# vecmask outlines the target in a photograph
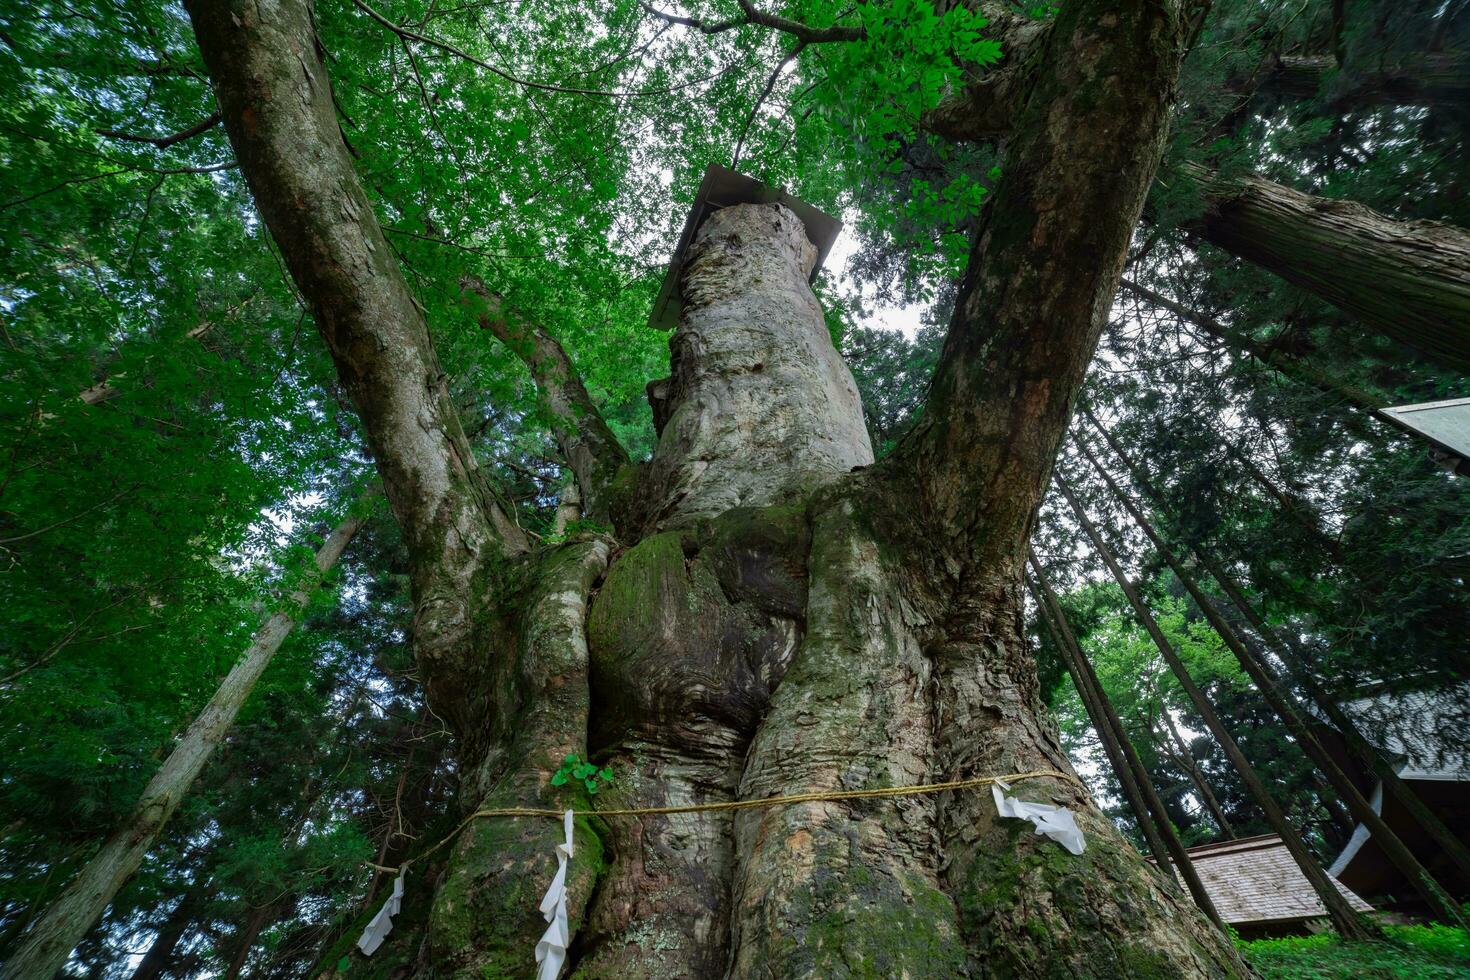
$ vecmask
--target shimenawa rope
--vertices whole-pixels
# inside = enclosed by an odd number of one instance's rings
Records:
[[[988,785],[1040,778],[1055,778],[1074,783],[1086,795],[1086,786],[1074,775],[1055,770],[1034,770],[1030,771],[927,784],[852,790],[832,790],[781,796],[689,805],[598,810],[572,810],[574,817],[626,817],[740,810],[807,803],[912,796],[948,791],[973,789]],[[394,868],[371,864],[377,871],[399,873],[415,862],[428,857],[455,838],[471,823],[478,819],[497,817],[534,817],[562,819],[567,811],[563,809],[514,808],[494,808],[475,811],[463,819],[447,837]]]

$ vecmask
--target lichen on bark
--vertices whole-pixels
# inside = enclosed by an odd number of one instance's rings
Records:
[[[777,204],[720,209],[700,228],[688,262],[670,380],[653,386],[661,441],[646,467],[578,458],[607,503],[620,540],[586,537],[533,551],[476,466],[450,404],[423,318],[395,266],[338,130],[325,66],[301,0],[227,0],[190,6],[236,156],[361,416],[414,564],[416,648],[431,707],[448,719],[458,739],[462,813],[485,807],[588,808],[548,784],[565,753],[612,763],[617,776],[598,806],[718,802],[816,790],[893,786],[1067,765],[1042,707],[1018,620],[1024,545],[1160,151],[1185,31],[1174,0],[1082,0],[1064,5],[1016,84],[1004,183],[982,218],[957,311],[921,425],[893,456],[874,466],[853,382],[832,344],[807,279],[814,252],[793,214]],[[1093,972],[1211,976],[1240,971],[1227,942],[1132,850],[1070,781],[1036,781],[1021,792],[1074,806],[1092,847],[1079,859],[997,815],[983,792],[776,806],[738,812],[581,818],[571,880],[572,973],[587,977],[1060,975]],[[479,818],[443,849],[423,930],[405,928],[388,955],[422,977],[525,976],[542,922],[535,905],[554,872],[560,828],[553,820]],[[551,348],[549,383],[571,369]]]

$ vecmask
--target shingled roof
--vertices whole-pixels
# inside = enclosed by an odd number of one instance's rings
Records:
[[[1282,923],[1325,916],[1326,910],[1278,836],[1265,835],[1193,847],[1188,852],[1204,887],[1224,921],[1232,925]],[[1356,910],[1367,912],[1372,908],[1358,896],[1332,879]]]

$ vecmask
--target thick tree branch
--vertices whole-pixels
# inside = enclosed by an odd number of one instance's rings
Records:
[[[161,150],[201,135],[220,123],[221,115],[217,110],[195,125],[176,133],[161,137],[142,136],[108,129],[98,129],[97,133],[102,136],[122,141],[150,144]]]
[[[738,17],[716,22],[708,22],[696,18],[678,15],[659,10],[649,3],[640,0],[640,7],[650,15],[674,25],[695,29],[706,35],[714,35],[751,23],[746,17]]]
[[[1051,28],[1051,23],[1021,14],[1005,4],[987,1],[974,4],[987,20],[986,34],[1001,43],[1002,63],[984,70],[923,115],[920,126],[935,135],[955,141],[982,141],[1000,138],[1012,129],[1014,112],[1025,97],[1031,72],[1029,67],[1044,48],[1044,38]]]
[[[750,0],[736,0],[749,22],[788,34],[806,43],[819,43],[861,40],[867,36],[864,28],[838,25],[822,28],[815,28],[790,18],[765,13],[757,8]]]
[[[542,327],[505,310],[500,297],[489,290],[478,277],[468,276],[461,280],[461,300],[482,328],[491,332],[528,366],[545,405],[555,419],[554,434],[580,489],[583,513],[596,520],[608,522],[608,492],[623,466],[629,463],[628,454],[602,417],[562,345]]]
[[[1210,243],[1263,268],[1335,306],[1352,317],[1454,369],[1470,368],[1470,234],[1451,225],[1426,221],[1400,222],[1355,203],[1312,196],[1254,175],[1227,180],[1201,166],[1187,163],[1168,178],[1192,184],[1207,203],[1206,215],[1193,228]],[[942,103],[924,118],[927,128],[941,136],[961,140],[997,138],[1017,130],[1013,116],[1030,69],[1007,67]],[[1008,59],[1026,63],[1048,45],[1048,31],[1023,37],[1008,47]]]
[[[1196,188],[1208,207],[1196,229],[1207,242],[1273,273],[1333,305],[1359,321],[1453,369],[1470,368],[1470,233],[1451,225],[1429,221],[1398,221],[1356,203],[1312,196],[1253,175],[1227,180],[1201,166],[1186,164],[1173,175]]]
[[[1027,53],[1029,78],[1008,148],[1004,189],[983,212],[965,279],[921,422],[882,465],[911,466],[925,485],[924,498],[940,539],[955,542],[956,561],[989,578],[1020,582],[1019,549],[1040,500],[1078,388],[1116,291],[1129,238],[1159,161],[1187,26],[1186,17],[1172,6],[1139,2],[1122,11],[1063,12]]]
[[[473,704],[474,682],[485,670],[483,649],[476,645],[474,608],[485,599],[478,585],[489,562],[528,550],[528,541],[477,465],[463,432],[421,309],[411,294],[361,184],[340,133],[329,82],[306,0],[283,0],[266,19],[250,0],[199,0],[188,5],[200,48],[212,77],[227,132],[261,214],[314,318],[362,424],[412,561],[416,650],[436,711],[452,715],[463,730],[480,728],[482,705]]]

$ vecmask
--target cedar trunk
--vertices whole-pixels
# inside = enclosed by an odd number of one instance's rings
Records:
[[[999,199],[985,213],[924,424],[887,460],[874,464],[854,386],[807,282],[816,251],[784,206],[745,205],[721,209],[701,226],[686,262],[669,378],[649,385],[660,442],[649,463],[626,461],[553,337],[501,309],[490,287],[464,277],[473,316],[526,360],[553,415],[586,512],[609,517],[612,531],[533,548],[477,468],[448,399],[422,314],[394,263],[336,126],[329,81],[306,6],[296,0],[199,1],[189,9],[240,166],[359,412],[413,560],[416,651],[432,708],[455,728],[463,808],[645,808],[940,781],[1031,770],[1071,770],[1041,700],[1021,627],[1022,562],[1042,490],[1118,281],[1127,243],[1158,162],[1184,42],[1184,15],[1173,2],[1092,0],[1063,7],[1020,107]],[[1228,976],[1244,972],[1231,947],[1170,880],[1149,868],[1072,780],[1046,778],[1017,785],[1019,796],[1073,807],[1089,844],[1080,858],[997,813],[988,793],[967,792],[683,814],[578,818],[569,872],[570,974],[583,977]],[[483,817],[412,869],[393,936],[370,960],[350,954],[346,976],[529,976],[562,828],[552,820]],[[612,766],[615,781],[594,798],[549,782],[569,752]]]
[[[94,927],[121,888],[139,868],[152,845],[220,745],[262,674],[304,613],[312,591],[336,563],[366,518],[354,513],[333,530],[314,556],[314,575],[284,599],[281,609],[268,617],[254,635],[251,642],[144,789],[131,814],[107,836],[100,847],[25,936],[14,955],[0,969],[3,980],[53,977],[63,966],[78,943]]]

